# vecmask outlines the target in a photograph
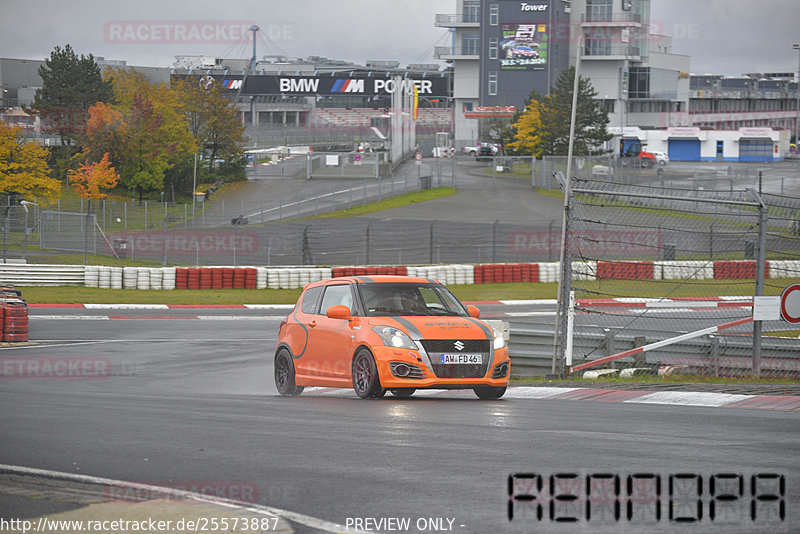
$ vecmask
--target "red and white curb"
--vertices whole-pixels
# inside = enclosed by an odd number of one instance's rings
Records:
[[[660,391],[653,392],[584,387],[529,387],[519,386],[508,389],[503,399],[550,400],[605,402],[619,402],[631,404],[667,405],[692,407],[733,408],[747,408],[800,411],[800,396],[750,395],[702,392]],[[476,399],[472,391],[464,390],[418,390],[413,397],[440,398],[453,398]],[[348,398],[355,398],[354,392],[349,389],[314,387],[304,389],[303,395]]]

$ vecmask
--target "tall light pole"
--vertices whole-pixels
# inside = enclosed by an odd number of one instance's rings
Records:
[[[793,44],[793,49],[798,51],[798,75],[796,85],[796,109],[797,115],[795,129],[795,150],[800,149],[800,44]]]
[[[28,210],[27,206],[30,205],[36,206],[38,208],[40,207],[37,203],[24,200],[21,200],[20,203],[24,209],[25,215],[24,233],[23,240],[23,259],[26,260],[27,237],[28,233]]]

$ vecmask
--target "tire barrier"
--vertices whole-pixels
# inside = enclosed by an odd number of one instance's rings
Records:
[[[407,267],[407,275],[436,280],[447,285],[471,285],[475,283],[475,266],[471,265],[443,265],[439,266],[429,266]]]
[[[207,268],[164,268],[164,274],[159,288],[155,285],[152,273],[151,272],[150,289],[264,289],[268,287],[268,269],[251,267],[243,268],[235,268],[221,267]]]
[[[333,273],[331,268],[310,267],[297,267],[293,268],[267,268],[267,287],[271,289],[295,289],[303,287],[305,284],[333,277]]]
[[[714,279],[752,279],[756,278],[757,270],[757,261],[716,261],[714,264]],[[764,276],[769,279],[769,271],[770,263],[766,262]]]
[[[167,268],[176,273],[175,286],[171,284],[171,278],[164,278],[160,288],[216,289],[247,288],[298,289],[310,282],[331,277],[391,275],[407,275],[438,280],[449,285],[527,282],[556,283],[560,273],[558,261],[538,263],[416,266],[354,266],[327,268],[293,267],[277,268],[205,268],[195,269]],[[751,279],[755,277],[755,261],[685,261],[679,262],[591,261],[587,262],[573,262],[573,280],[607,279],[626,280],[670,280]],[[766,277],[800,277],[800,261],[769,261],[766,270]],[[101,271],[95,276],[87,266],[87,286],[98,278],[98,287],[106,287],[107,276]],[[159,289],[157,276],[150,270],[150,288]],[[119,278],[118,268],[111,268],[111,281]],[[129,287],[136,287],[138,283],[129,282]]]
[[[364,267],[351,266],[347,267],[336,267],[331,269],[333,278],[352,276],[364,276],[387,275],[391,275],[406,276],[408,272],[407,267],[401,266],[392,266]]]
[[[634,280],[650,280],[654,279],[654,266],[653,262],[617,262],[597,261],[597,279]]]
[[[654,275],[655,279],[670,280],[708,280],[714,278],[714,274],[713,263],[706,261],[683,261],[679,262],[655,262]],[[794,276],[800,276],[799,270]]]
[[[0,341],[9,342],[24,342],[28,341],[29,331],[29,325],[28,306],[20,291],[10,284],[5,283],[0,286],[0,324],[2,324],[2,331],[0,335]]]
[[[176,289],[299,289],[311,282],[334,277],[357,276],[406,275],[436,280],[449,285],[532,282],[555,283],[560,278],[559,262],[492,264],[463,264],[416,266],[360,266],[324,267],[295,266],[279,267],[204,267],[200,268],[78,266],[0,265],[0,279],[18,285],[81,285],[98,288],[171,290]],[[573,262],[572,275],[573,280],[717,280],[755,279],[756,262],[751,261],[621,261],[617,262],[601,261]],[[768,278],[800,278],[800,260],[774,260],[767,262],[764,275]]]
[[[476,284],[491,283],[533,282],[540,282],[539,264],[491,264],[487,265],[476,265],[474,278]]]

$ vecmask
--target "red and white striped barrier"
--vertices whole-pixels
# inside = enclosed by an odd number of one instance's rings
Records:
[[[295,266],[275,267],[204,267],[200,268],[150,267],[67,266],[66,274],[51,273],[53,266],[48,267],[46,285],[70,285],[83,283],[86,287],[165,290],[180,289],[223,289],[227,288],[276,289],[299,289],[312,282],[333,277],[353,276],[406,275],[437,280],[448,285],[464,285],[494,283],[554,283],[559,280],[560,270],[558,262],[540,262],[536,263],[488,264],[455,264],[416,266],[352,266],[328,267]],[[724,280],[755,279],[757,265],[752,261],[680,261],[672,262],[618,261],[578,261],[572,263],[572,278],[577,281],[600,280]],[[16,265],[0,272],[0,280],[22,285],[42,285],[41,265]],[[800,278],[800,260],[777,260],[766,263],[765,276],[769,278]]]

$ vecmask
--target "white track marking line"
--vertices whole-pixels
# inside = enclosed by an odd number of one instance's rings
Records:
[[[661,391],[648,394],[634,399],[630,399],[622,402],[629,403],[656,404],[713,407],[719,407],[753,397],[753,395],[729,394],[722,393],[694,392]]]
[[[39,319],[40,320],[109,320],[109,316],[81,315],[29,315],[29,320]]]
[[[543,387],[512,387],[507,390],[503,398],[536,399],[545,399],[580,389],[583,388],[575,388]]]
[[[192,316],[198,319],[203,320],[266,320],[275,321],[282,320],[285,318],[281,316],[250,316],[242,315],[238,316],[226,315],[199,315],[197,316]]]
[[[139,483],[135,483],[99,477],[17,466],[0,464],[0,472],[12,473],[78,482],[102,486],[112,486],[169,494],[202,502],[231,508],[235,508],[263,515],[285,519],[330,533],[339,533],[344,532],[361,534],[365,531],[346,530],[345,526],[310,516],[277,508],[249,503],[245,503],[224,499],[212,497],[188,491]]]
[[[89,309],[169,309],[169,306],[165,304],[84,304],[84,308]]]

